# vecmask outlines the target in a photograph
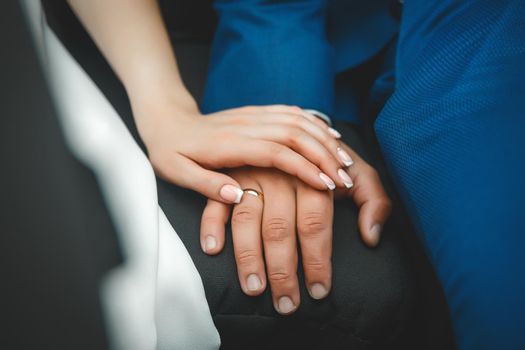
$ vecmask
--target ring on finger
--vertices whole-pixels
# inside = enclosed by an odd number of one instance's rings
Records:
[[[263,193],[252,188],[246,188],[242,190],[244,194],[248,194],[261,199],[261,200],[264,204],[264,195]]]

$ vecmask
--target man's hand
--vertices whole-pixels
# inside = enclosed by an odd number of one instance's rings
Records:
[[[300,244],[306,285],[313,299],[322,299],[330,292],[332,268],[331,264],[332,242],[333,192],[315,190],[297,179],[274,169],[266,169],[247,167],[233,170],[228,173],[245,189],[250,188],[264,194],[264,199],[245,192],[241,203],[233,207],[232,222],[233,242],[240,284],[246,295],[260,295],[269,281],[275,307],[280,314],[289,314],[296,310],[300,302],[297,274],[297,264],[298,260],[297,245]],[[359,208],[359,227],[363,240],[370,246],[374,246],[378,243],[380,230],[390,213],[391,204],[384,190],[376,171],[346,145],[340,144],[353,158],[353,164],[345,170],[353,180],[353,187],[345,191],[335,192],[338,197],[351,196]],[[230,214],[231,206],[210,199],[202,215],[201,232],[202,249],[208,254],[218,254],[224,246],[225,225]]]
[[[257,295],[263,292],[268,281],[271,287],[275,309],[282,314],[289,314],[296,310],[300,302],[297,268],[298,257],[297,246],[297,237],[301,248],[306,284],[313,298],[320,299],[326,296],[331,286],[331,273],[333,192],[315,190],[293,177],[274,169],[242,168],[228,173],[244,188],[253,189],[265,195],[257,197],[246,191],[240,204],[233,206],[232,223],[233,242],[240,284],[244,292],[249,295]],[[217,254],[224,246],[224,225],[228,218],[230,206],[210,199],[203,215],[201,228],[202,246],[207,254]]]

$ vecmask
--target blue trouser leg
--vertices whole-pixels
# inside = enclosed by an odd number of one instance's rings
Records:
[[[376,132],[390,170],[441,281],[448,301],[459,349],[525,349],[525,0],[438,1],[409,0],[405,3],[399,41],[396,71],[396,89],[376,121]]]

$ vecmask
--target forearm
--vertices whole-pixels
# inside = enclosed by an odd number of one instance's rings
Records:
[[[176,104],[179,109],[197,111],[197,106],[194,100],[185,87],[179,74],[174,53],[156,0],[136,0],[132,1],[122,0],[68,0],[70,5],[94,40],[123,84],[135,108],[145,109],[154,108],[153,105]]]

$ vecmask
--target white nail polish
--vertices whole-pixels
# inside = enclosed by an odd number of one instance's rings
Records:
[[[259,278],[256,274],[250,274],[247,278],[247,283],[246,281],[247,289],[250,291],[257,291],[261,288],[262,284]]]
[[[293,302],[290,297],[284,296],[280,298],[279,297],[277,308],[279,313],[283,314],[287,314],[292,312],[295,308],[295,306]]]
[[[370,243],[374,246],[376,246],[378,244],[380,237],[380,235],[382,228],[383,227],[379,224],[374,224],[369,231],[369,237]]]
[[[338,139],[340,139],[342,136],[338,131],[330,127],[328,127],[328,132],[334,137]]]
[[[216,248],[217,244],[215,237],[211,236],[207,236],[205,240],[205,251],[208,252]]]
[[[244,192],[243,190],[239,188],[235,188],[236,196],[234,203],[238,204],[239,203],[240,203],[243,196]]]
[[[235,203],[239,204],[241,200],[244,193],[241,189],[235,186],[228,184],[229,185],[224,185],[220,190],[219,194],[224,200]]]
[[[352,187],[353,187],[353,182],[349,175],[342,169],[338,169],[338,174],[340,178],[343,182],[346,188],[348,189]]]
[[[312,285],[311,286],[309,291],[312,298],[318,300],[323,298],[328,294],[328,290],[321,284],[319,283],[315,283]]]
[[[333,190],[337,187],[336,186],[333,180],[325,174],[324,173],[320,173],[319,176],[320,178],[325,184],[328,188],[328,189]]]
[[[353,161],[349,154],[346,151],[339,147],[338,149],[337,147],[337,153],[339,157],[345,166],[351,166],[353,163]]]

